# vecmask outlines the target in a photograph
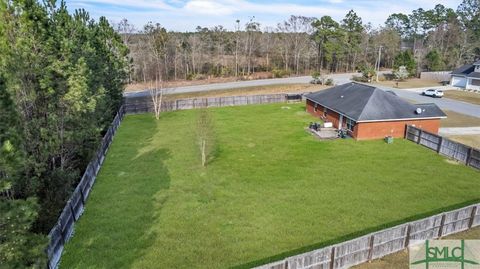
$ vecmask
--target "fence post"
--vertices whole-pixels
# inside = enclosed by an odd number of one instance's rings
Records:
[[[442,214],[441,222],[440,224],[438,233],[437,237],[440,238],[442,237],[443,231],[445,220],[446,216],[445,218],[445,214]]]
[[[63,226],[60,222],[59,223],[58,220],[56,225],[58,225],[59,232],[61,241],[62,241],[62,245],[65,245],[67,241],[68,240],[64,237],[63,232],[64,227]]]
[[[470,162],[471,157],[473,149],[473,148],[470,147],[468,151],[467,150],[466,165],[468,166]]]
[[[441,136],[439,136],[439,142],[437,146],[437,153],[440,153],[443,142],[443,137]]]
[[[371,261],[372,259],[373,254],[374,242],[374,236],[373,234],[370,238],[369,246],[368,261]]]
[[[478,206],[473,206],[470,218],[468,227],[469,229],[472,228],[473,222],[476,215],[477,207]]]
[[[334,268],[335,252],[335,246],[332,246],[331,256],[330,261],[330,269],[333,269]]]
[[[86,201],[85,197],[81,188],[79,188],[79,191],[82,199],[80,200],[82,200],[82,204],[84,205]]]
[[[407,226],[406,237],[404,245],[404,248],[407,248],[409,245],[410,237],[411,229],[411,225],[409,222]]]
[[[75,214],[75,212],[72,206],[72,203],[70,201],[68,202],[72,215],[72,216],[74,220],[75,223],[77,220]]]
[[[419,144],[421,140],[422,130],[423,129],[417,129],[419,130],[417,144]]]

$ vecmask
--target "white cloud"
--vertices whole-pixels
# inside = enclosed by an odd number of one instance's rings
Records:
[[[88,4],[92,5],[97,4],[105,4],[113,6],[130,7],[144,8],[148,8],[168,10],[172,10],[173,8],[169,5],[163,1],[153,0],[120,0],[122,1],[114,0],[74,0],[72,1],[68,1],[68,3],[77,4]]]
[[[198,25],[208,27],[221,24],[232,30],[234,29],[234,20],[239,19],[243,22],[248,20],[250,16],[255,16],[257,21],[261,23],[262,27],[273,26],[286,19],[291,15],[299,15],[317,17],[329,15],[339,22],[351,8],[361,17],[364,23],[371,22],[373,26],[382,25],[390,14],[399,12],[408,13],[420,7],[427,9],[433,8],[437,2],[429,0],[407,0],[403,1],[391,0],[386,1],[366,0],[324,0],[320,2],[314,1],[310,4],[298,4],[294,0],[280,2],[272,1],[268,3],[251,0],[127,0],[66,0],[70,8],[84,8],[91,12],[93,17],[105,16],[111,20],[118,21],[122,18],[127,18],[140,29],[147,21],[159,22],[170,30],[182,31],[195,29]],[[455,9],[461,0],[437,1],[444,5]]]
[[[184,7],[184,9],[188,12],[201,14],[212,15],[217,15],[221,16],[230,15],[234,13],[235,9],[233,6],[226,5],[222,3],[219,1],[197,0],[194,0],[187,2]]]

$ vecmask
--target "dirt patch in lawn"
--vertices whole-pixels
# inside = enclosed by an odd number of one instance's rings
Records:
[[[441,127],[467,127],[480,126],[480,118],[467,115],[459,113],[452,111],[446,110],[444,111],[447,115],[447,118],[441,120]]]
[[[480,94],[478,93],[464,91],[456,90],[450,90],[444,92],[444,97],[457,100],[474,104],[479,105],[480,105]]]
[[[451,159],[445,159],[446,162],[450,164],[457,165],[461,164],[459,163],[461,162]]]

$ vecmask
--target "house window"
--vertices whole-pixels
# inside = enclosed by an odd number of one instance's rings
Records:
[[[328,116],[327,115],[328,110],[326,109],[328,108],[324,107],[323,114],[324,117]]]
[[[318,108],[318,104],[316,102],[314,105],[314,112],[317,112]]]
[[[480,86],[480,80],[474,79],[471,80],[471,85],[478,86]]]
[[[354,131],[354,127],[356,124],[356,122],[348,118],[347,119],[346,121],[347,125],[347,129],[352,132]]]

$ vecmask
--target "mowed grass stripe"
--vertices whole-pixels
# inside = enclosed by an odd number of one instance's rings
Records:
[[[304,126],[316,119],[305,113],[303,105],[274,104],[268,105],[217,108],[211,110],[214,118],[217,147],[214,160],[205,168],[201,167],[200,156],[195,137],[195,123],[198,111],[193,110],[164,113],[158,122],[149,114],[127,116],[118,131],[89,199],[84,215],[76,226],[75,235],[67,245],[62,259],[61,268],[213,268],[246,267],[335,242],[384,227],[471,202],[480,199],[480,173],[462,165],[451,164],[434,152],[408,141],[397,139],[392,145],[380,141],[359,141],[349,140],[319,141],[304,131]]]

